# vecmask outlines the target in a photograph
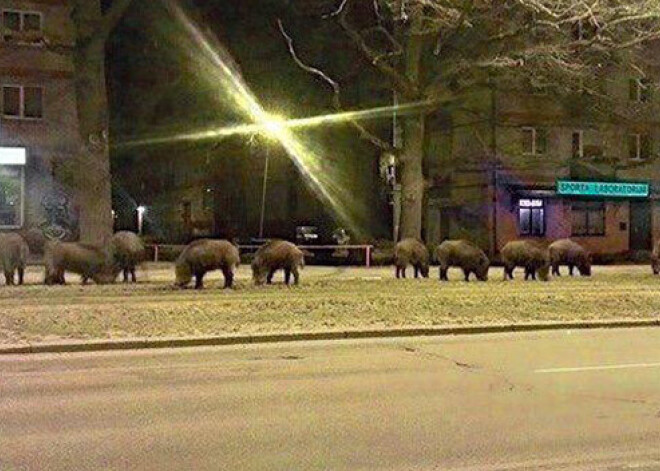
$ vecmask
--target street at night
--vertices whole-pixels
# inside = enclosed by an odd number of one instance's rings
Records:
[[[659,440],[660,388],[660,332],[656,328],[414,339],[329,342],[113,353],[17,356],[0,358],[0,444],[2,469],[92,470],[97,469],[312,469],[563,470],[652,470],[660,468]]]

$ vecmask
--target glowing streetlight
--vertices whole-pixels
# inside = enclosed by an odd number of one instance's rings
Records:
[[[266,115],[266,118],[263,122],[263,135],[275,142],[279,142],[284,134],[286,123],[285,119],[276,115]],[[267,186],[270,152],[270,148],[267,144],[266,148],[262,189],[260,214],[259,233],[259,238],[263,240],[264,232],[265,210],[266,202]]]
[[[138,221],[138,235],[142,235],[143,231],[144,217],[144,213],[145,215],[147,209],[145,206],[141,205],[136,208]]]

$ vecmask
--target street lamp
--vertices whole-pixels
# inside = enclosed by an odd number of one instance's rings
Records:
[[[259,233],[259,239],[263,239],[264,233],[265,209],[266,204],[267,184],[269,167],[270,151],[269,141],[266,144],[264,170],[263,176],[260,214]],[[284,119],[275,115],[269,115],[267,119],[263,121],[264,134],[269,140],[278,141],[285,128]]]
[[[141,205],[136,208],[137,213],[138,223],[138,235],[142,235],[143,231],[144,217],[144,215],[147,209],[145,206]]]

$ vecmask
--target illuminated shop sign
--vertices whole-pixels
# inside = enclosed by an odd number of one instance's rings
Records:
[[[648,197],[650,191],[649,184],[645,183],[602,182],[586,182],[563,180],[557,180],[557,192],[559,195],[576,196],[590,196],[613,197],[639,197],[641,198]]]
[[[17,165],[24,166],[26,163],[26,149],[24,148],[4,147],[0,147],[0,165]]]

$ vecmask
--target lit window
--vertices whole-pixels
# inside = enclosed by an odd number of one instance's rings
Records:
[[[17,228],[22,226],[23,220],[24,176],[23,166],[25,162],[24,156],[20,151],[25,151],[22,149],[14,149],[0,148],[0,228]]]
[[[630,134],[628,137],[628,151],[629,159],[637,161],[647,160],[650,156],[651,152],[651,140],[649,135],[645,134]]]
[[[2,87],[2,116],[6,118],[39,119],[43,118],[43,89],[39,87],[32,87],[24,86],[6,85]]]
[[[521,129],[522,145],[522,150],[524,154],[531,155],[539,155],[547,153],[547,129],[539,129],[531,127],[524,127]]]
[[[545,221],[544,200],[540,199],[519,199],[519,230],[521,235],[536,236],[543,236],[545,233]]]
[[[577,202],[572,204],[572,236],[601,236],[605,235],[605,204],[602,202]]]

